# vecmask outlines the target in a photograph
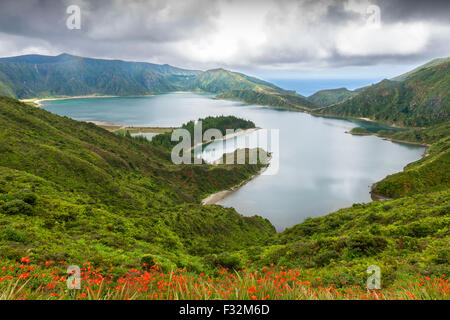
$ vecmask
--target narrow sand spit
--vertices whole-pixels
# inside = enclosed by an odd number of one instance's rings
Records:
[[[216,204],[216,203],[224,198],[228,195],[239,189],[241,187],[253,179],[261,174],[268,168],[270,164],[265,167],[260,170],[260,171],[241,183],[229,189],[220,191],[216,193],[212,194],[207,197],[203,199],[201,203],[204,205]]]
[[[92,98],[106,98],[117,97],[119,96],[105,95],[87,95],[83,96],[76,96],[60,97],[50,98],[34,99],[36,98],[30,99],[22,99],[19,101],[26,102],[24,103],[29,102],[35,103],[36,107],[41,107],[43,101],[65,100],[72,99]]]

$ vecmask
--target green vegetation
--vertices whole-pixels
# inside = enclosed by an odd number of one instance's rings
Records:
[[[450,62],[450,57],[445,57],[447,58],[440,58],[434,59],[431,61],[399,76],[393,78],[390,80],[397,81],[403,81],[405,80],[419,71],[420,71],[427,68],[437,66],[446,63]]]
[[[188,84],[188,88],[191,90],[198,90],[206,92],[221,93],[233,90],[246,90],[269,91],[281,91],[284,90],[270,83],[241,73],[233,72],[223,69],[212,69],[200,74]]]
[[[356,128],[352,128],[348,133],[356,135],[372,135],[373,133],[369,131],[364,128],[360,127],[354,127]]]
[[[242,74],[221,69],[208,70],[204,72],[195,70],[186,70],[166,65],[85,58],[64,54],[57,56],[30,55],[7,58],[0,58],[0,94],[21,99],[27,98],[59,96],[102,95],[116,95],[120,96],[141,95],[178,91],[196,91],[223,94],[222,98],[239,100],[249,103],[255,103],[293,109],[307,109],[316,107],[313,103],[293,91],[284,90],[268,82]]]
[[[364,89],[351,98],[317,111],[321,115],[364,117],[399,125],[417,127],[398,131],[381,130],[374,134],[386,138],[430,145],[428,156],[405,167],[404,171],[389,176],[373,186],[372,193],[394,199],[354,205],[322,217],[310,218],[278,235],[268,220],[257,217],[243,217],[234,210],[214,205],[200,205],[201,200],[209,194],[235,186],[260,171],[264,165],[173,165],[170,159],[170,132],[153,137],[153,141],[109,132],[92,124],[70,120],[6,97],[0,98],[0,260],[8,265],[30,255],[34,261],[69,261],[74,265],[89,261],[102,271],[114,266],[118,276],[129,268],[158,261],[165,272],[179,266],[194,274],[202,272],[217,273],[216,265],[234,269],[261,270],[271,264],[313,271],[321,280],[338,288],[343,284],[365,286],[367,266],[378,265],[382,271],[383,286],[392,285],[395,280],[417,279],[417,275],[438,276],[450,273],[450,203],[449,148],[450,142],[448,61],[430,64],[407,75],[403,81],[384,81]],[[189,83],[190,88],[218,93],[219,97],[297,109],[308,108],[313,105],[301,105],[302,97],[257,79],[219,69],[201,73],[180,75],[177,85]],[[203,118],[203,132],[212,127],[220,129],[254,128],[253,122],[233,117]],[[36,83],[13,92],[17,96],[42,93]],[[8,91],[11,83],[0,68],[0,90]],[[39,57],[43,65],[56,58],[74,60],[64,57]],[[351,133],[370,134],[370,130],[355,128]],[[30,63],[12,60],[0,62],[9,65]],[[182,126],[192,133],[194,121]],[[167,67],[165,79],[177,72]]]
[[[270,91],[269,92],[253,90],[232,90],[221,94],[217,96],[218,99],[235,100],[241,101],[246,103],[262,105],[293,110],[304,110],[308,111],[316,106],[310,102],[303,97],[297,94],[285,93],[281,93]]]
[[[243,217],[234,210],[214,205],[201,206],[199,201],[207,195],[236,185],[258,172],[263,165],[172,165],[167,149],[148,141],[115,134],[91,124],[63,118],[5,97],[0,97],[0,153],[0,254],[2,262],[13,262],[30,255],[36,261],[69,261],[75,265],[89,261],[102,271],[114,266],[118,274],[131,267],[157,260],[165,271],[175,267],[186,268],[192,272],[214,272],[215,265],[256,270],[270,264],[312,270],[326,282],[364,285],[367,266],[375,264],[382,268],[384,285],[392,284],[394,280],[410,279],[417,274],[438,275],[449,272],[448,229],[450,225],[448,167],[448,140],[440,140],[430,148],[428,157],[410,165],[403,172],[387,178],[376,185],[374,191],[403,198],[388,201],[354,205],[323,217],[311,218],[277,235],[269,221],[258,217]],[[236,125],[254,127],[254,123],[231,117],[210,117],[204,120],[207,125],[227,127]],[[412,186],[405,190],[405,180]]]
[[[448,94],[450,90],[450,64],[447,58],[443,63],[423,68],[411,74],[403,81],[396,81],[384,80],[377,84],[368,87],[355,96],[342,102],[319,110],[319,114],[340,116],[345,117],[363,117],[382,122],[390,123],[410,127],[423,127],[447,122],[449,120],[450,108],[450,95]]]
[[[349,90],[345,88],[336,88],[338,89],[321,90],[308,97],[307,99],[315,104],[320,107],[326,107],[340,102],[355,96],[357,92]]]
[[[414,195],[396,200],[354,205],[350,208],[340,210],[322,217],[311,218],[275,236],[272,241],[272,245],[261,248],[252,248],[239,252],[242,260],[251,259],[254,265],[267,265],[268,263],[315,270],[323,280],[328,282],[332,280],[339,287],[343,280],[346,285],[353,284],[365,286],[366,270],[369,265],[378,265],[382,271],[383,286],[388,286],[395,280],[404,280],[414,278],[417,273],[432,275],[448,274],[450,267],[449,235],[450,217],[449,196],[448,183],[445,191]]]
[[[251,121],[238,118],[234,116],[223,116],[211,117],[212,116],[200,119],[202,126],[202,137],[205,132],[209,129],[219,129],[223,136],[227,135],[225,130],[230,129],[234,130],[239,129],[244,130],[246,129],[255,128],[255,124]],[[172,132],[166,132],[158,135],[153,138],[151,143],[156,146],[161,146],[167,149],[171,150],[173,146],[177,144],[179,141],[171,141]],[[191,141],[193,147],[194,145],[194,133],[195,121],[190,121],[187,123],[182,125],[181,128],[189,131],[191,136]]]
[[[184,83],[197,75],[199,71],[184,70],[166,65],[158,65],[147,63],[128,62],[117,60],[106,60],[85,58],[64,54],[55,57],[49,56],[31,55],[0,59],[0,94],[23,99],[27,98],[57,96],[71,96],[96,94],[111,95],[140,95],[181,90],[180,82]]]
[[[315,107],[315,105],[302,96],[292,91],[282,89],[272,84],[253,77],[250,77],[243,74],[229,71],[222,69],[213,69],[202,73],[191,82],[189,88],[192,90],[200,90],[208,92],[218,93],[217,99],[237,100],[245,102],[282,108],[308,110]]]
[[[396,173],[387,177],[373,186],[372,191],[376,194],[392,198],[410,195],[418,193],[422,193],[448,189],[450,185],[450,136],[448,136],[433,144],[428,151],[428,155],[420,160],[406,166],[403,172]]]
[[[415,128],[396,132],[388,131],[384,131],[378,132],[379,136],[387,137],[393,140],[405,141],[410,142],[426,144],[431,144],[436,142],[446,137],[450,136],[450,121],[442,124],[438,125],[431,126],[426,128]]]
[[[145,140],[114,134],[92,124],[70,120],[27,105],[6,97],[0,97],[0,226],[0,256],[2,261],[16,261],[24,256],[31,255],[41,261],[51,260],[55,261],[66,260],[80,264],[88,260],[103,268],[115,266],[120,273],[127,266],[138,265],[145,259],[158,259],[165,267],[178,266],[197,271],[205,270],[204,255],[239,249],[244,245],[262,244],[275,232],[273,226],[267,220],[257,217],[243,217],[233,209],[227,209],[217,206],[201,206],[200,201],[209,194],[232,187],[258,172],[263,165],[225,165],[177,166],[172,164],[169,153]]]

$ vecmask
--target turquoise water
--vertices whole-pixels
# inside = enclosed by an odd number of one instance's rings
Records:
[[[127,125],[142,126],[178,126],[188,121],[211,115],[232,115],[251,120],[260,128],[279,129],[279,169],[277,175],[261,175],[252,180],[236,191],[220,201],[220,205],[233,207],[242,214],[251,216],[256,214],[269,219],[279,231],[301,222],[306,218],[323,215],[353,204],[371,201],[369,191],[372,184],[388,175],[402,170],[405,165],[420,158],[424,152],[424,148],[419,146],[396,143],[384,140],[374,136],[353,136],[344,132],[357,126],[370,127],[373,131],[379,125],[356,120],[347,120],[315,117],[308,114],[245,104],[238,102],[218,100],[206,94],[181,93],[183,94],[167,94],[150,97],[96,98],[48,101],[43,108],[57,114],[80,120],[95,120]],[[217,141],[205,147],[205,154],[217,148]]]

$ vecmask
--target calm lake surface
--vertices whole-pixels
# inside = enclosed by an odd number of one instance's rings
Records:
[[[388,175],[402,170],[405,165],[421,158],[425,147],[389,142],[374,136],[353,136],[344,132],[360,125],[374,131],[383,127],[376,124],[355,120],[346,120],[316,117],[303,113],[214,99],[211,94],[175,93],[147,97],[93,98],[49,101],[45,101],[43,108],[54,113],[80,120],[94,120],[133,126],[179,126],[188,121],[212,115],[232,115],[251,120],[260,128],[279,129],[279,169],[277,175],[261,175],[247,183],[235,192],[217,203],[225,206],[233,207],[240,213],[251,216],[256,214],[268,218],[279,232],[300,222],[309,217],[320,216],[351,205],[357,202],[361,203],[371,201],[369,191],[372,184]],[[207,146],[203,151],[206,157],[211,154],[211,149],[215,147],[214,143]]]

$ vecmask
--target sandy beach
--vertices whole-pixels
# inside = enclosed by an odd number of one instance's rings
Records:
[[[27,103],[34,103],[37,107],[41,107],[43,101],[65,100],[74,99],[93,98],[108,98],[117,97],[119,96],[105,95],[86,95],[84,96],[72,96],[62,97],[46,98],[38,99],[34,98],[30,99],[21,99],[20,101]]]
[[[237,185],[229,189],[220,191],[216,193],[210,195],[202,200],[202,205],[208,205],[215,204],[219,201],[240,188],[241,187],[256,177],[260,175],[268,168],[270,164],[269,165],[264,167],[257,173],[251,176],[251,177]]]

